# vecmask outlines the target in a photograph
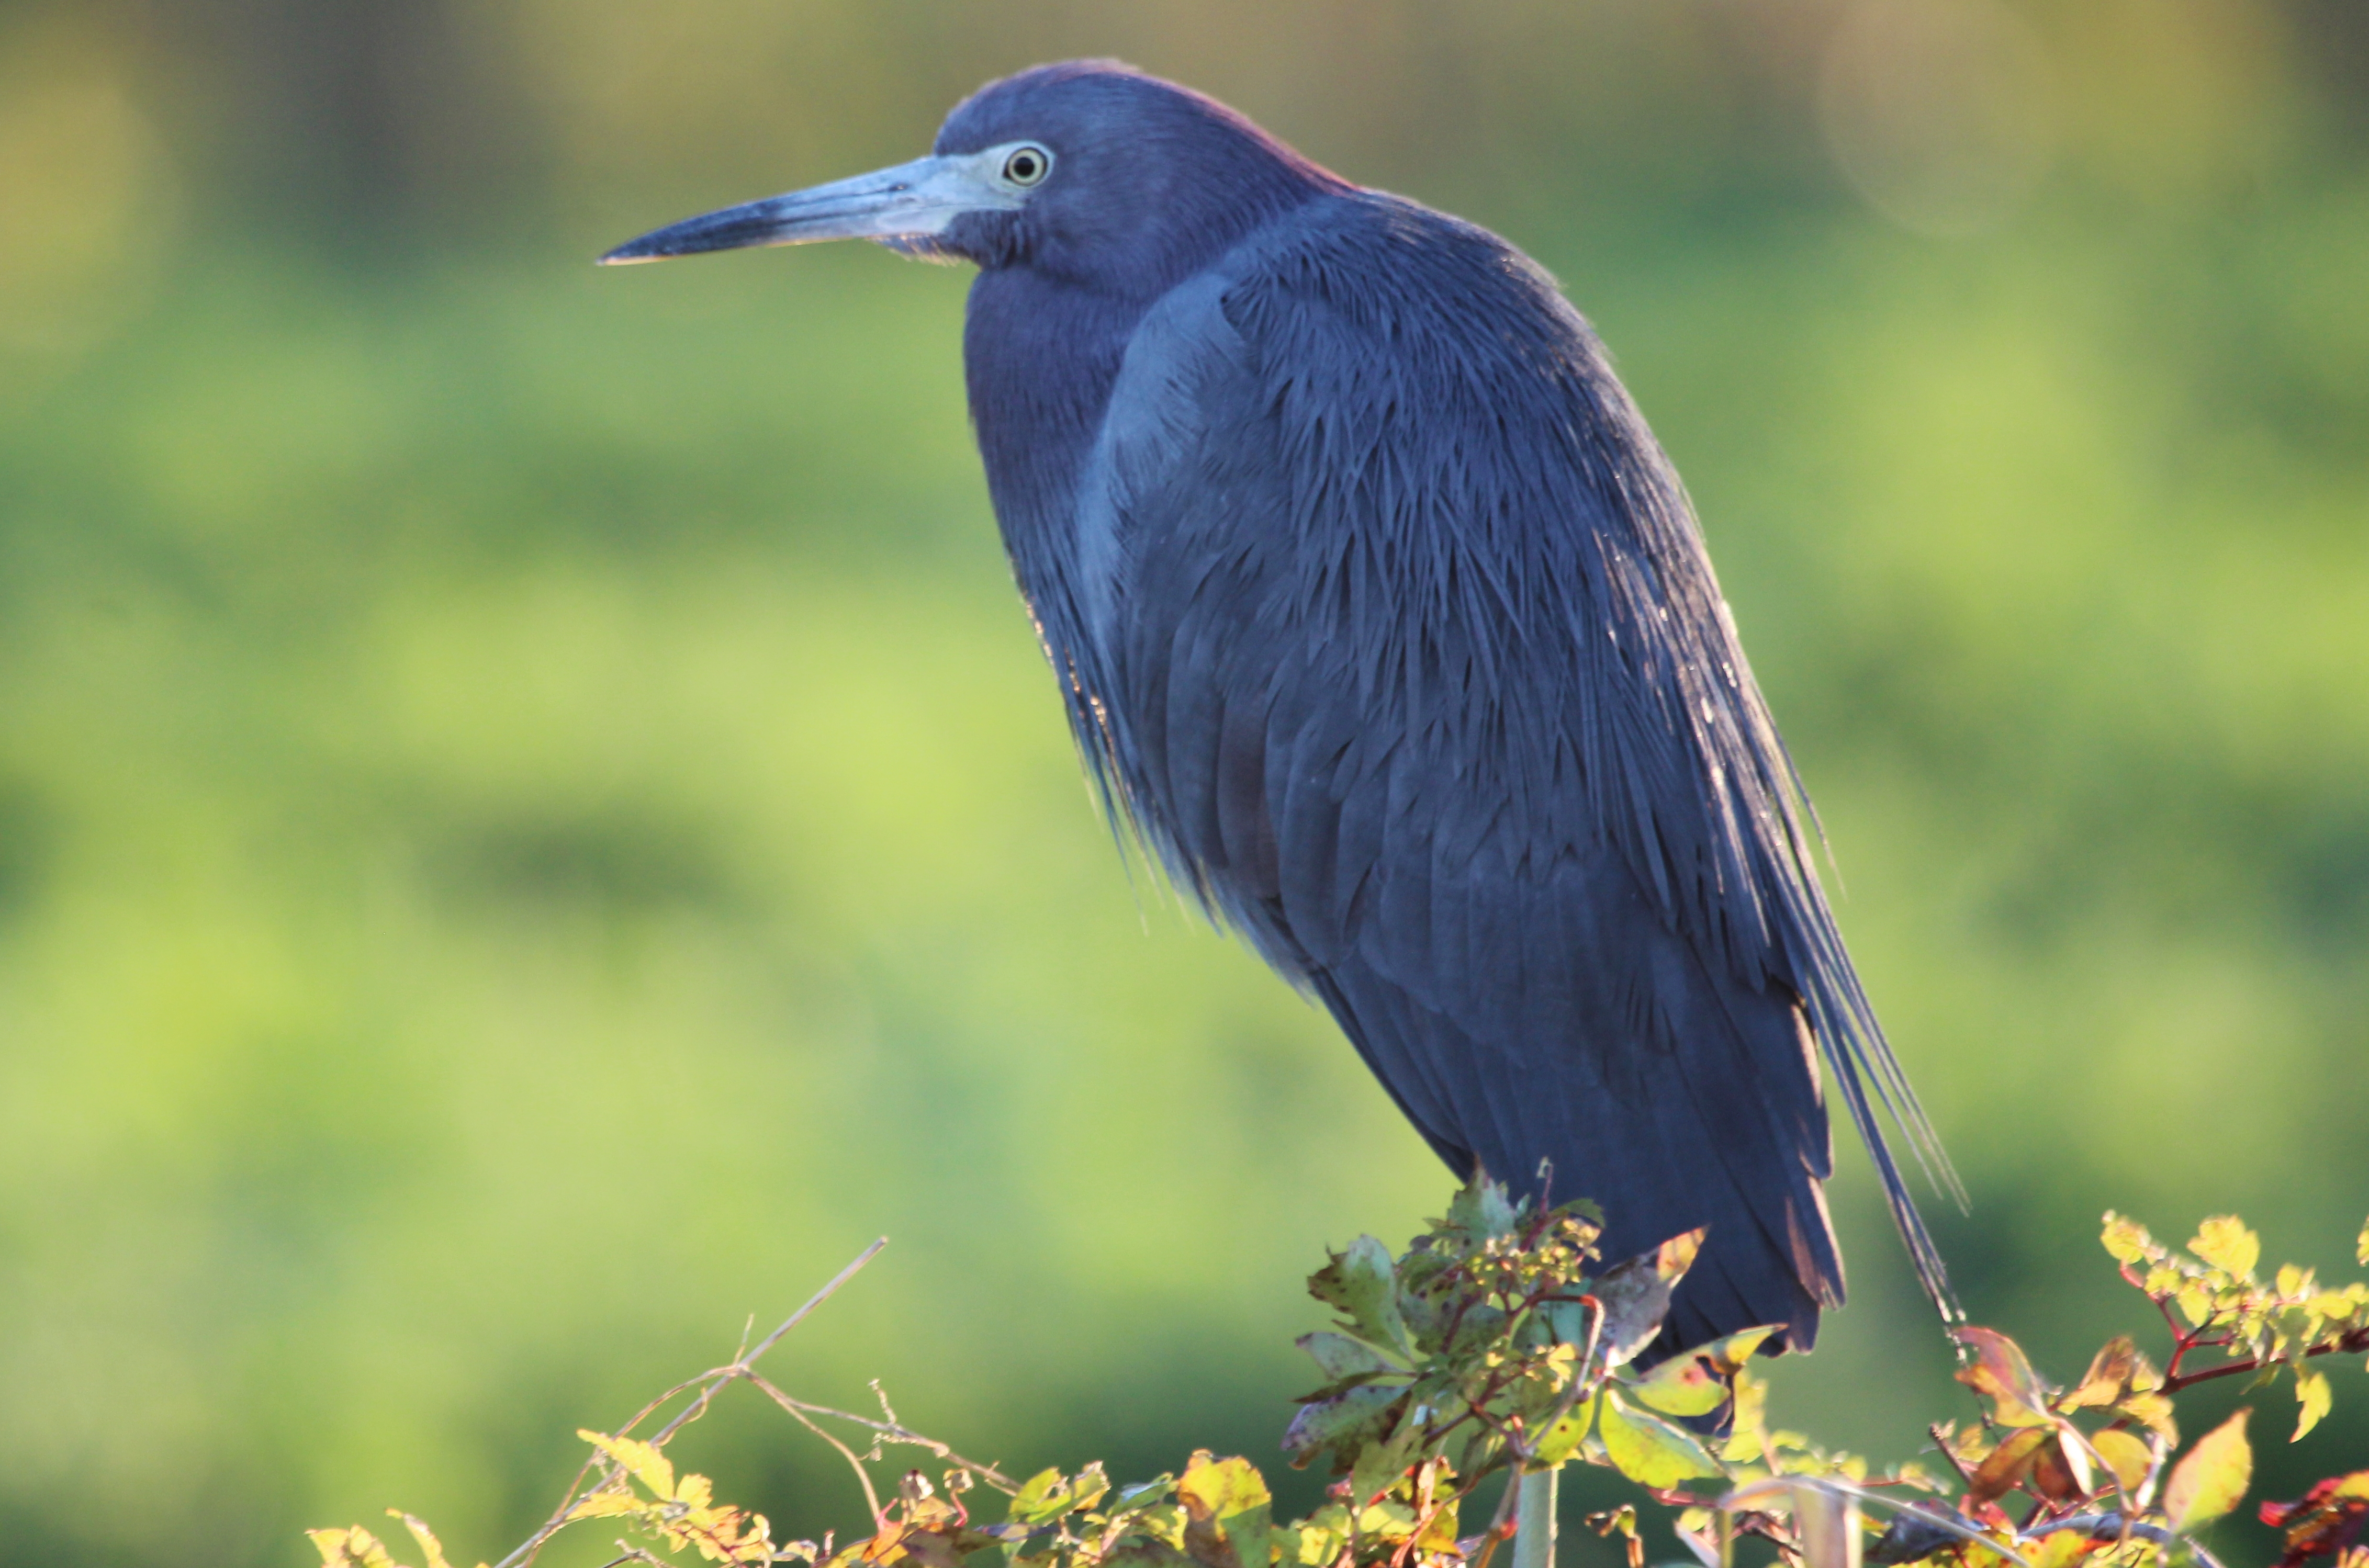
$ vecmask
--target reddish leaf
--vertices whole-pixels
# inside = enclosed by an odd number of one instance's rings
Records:
[[[2092,1469],[2086,1453],[2066,1443],[2060,1432],[2037,1450],[2028,1480],[2031,1491],[2055,1504],[2088,1499],[2093,1487]]]
[[[1977,1360],[1956,1374],[1957,1379],[1992,1402],[1994,1418],[2003,1425],[2014,1426],[2045,1425],[2051,1423],[2047,1393],[2019,1346],[2008,1337],[1987,1328],[1966,1326],[1951,1330],[1953,1338],[1974,1352]]]
[[[2010,1433],[1976,1470],[1969,1483],[1969,1495],[1976,1502],[1989,1503],[2021,1485],[2043,1448],[2053,1447],[2055,1435],[2050,1427],[2025,1427]]]
[[[2292,1502],[2264,1502],[2258,1514],[2264,1524],[2285,1531],[2285,1549],[2277,1568],[2295,1568],[2312,1557],[2340,1554],[2352,1547],[2369,1523],[2369,1470],[2318,1482],[2302,1498]]]

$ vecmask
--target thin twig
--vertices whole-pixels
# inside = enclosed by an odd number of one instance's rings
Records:
[[[887,1237],[878,1238],[752,1350],[737,1356],[732,1362],[681,1382],[648,1403],[619,1430],[625,1435],[676,1396],[697,1387],[698,1397],[649,1441],[660,1447],[685,1424],[704,1413],[717,1391],[736,1378],[749,1376],[750,1365],[863,1268],[887,1243]],[[587,1459],[570,1483],[558,1507],[529,1539],[502,1559],[494,1568],[530,1568],[542,1548],[566,1525],[583,1498],[613,1483],[623,1472],[620,1467],[597,1456]],[[586,1483],[597,1470],[600,1479]]]
[[[760,1359],[775,1343],[839,1289],[887,1244],[887,1238],[884,1236],[877,1239],[761,1342],[748,1355],[739,1358],[736,1365],[746,1367]]]
[[[1957,1458],[1943,1436],[1940,1423],[1936,1422],[1928,1425],[1928,1432],[1939,1452],[1958,1474],[1963,1482],[1971,1488],[1974,1477]]]
[[[786,1410],[795,1413],[843,1421],[866,1429],[893,1443],[923,1448],[1007,1494],[1016,1492],[1019,1485],[991,1465],[969,1460],[944,1443],[897,1424],[885,1424],[834,1408],[797,1400],[753,1371],[741,1373],[744,1379]]]
[[[870,1516],[876,1532],[887,1528],[885,1514],[863,1460],[838,1436],[825,1429],[796,1407],[795,1402],[784,1400],[784,1408],[810,1431],[835,1448],[853,1470],[865,1496]]]

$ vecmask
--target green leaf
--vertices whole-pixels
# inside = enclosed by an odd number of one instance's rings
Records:
[[[1568,1460],[1585,1440],[1591,1429],[1601,1397],[1600,1393],[1596,1399],[1585,1400],[1548,1428],[1531,1446],[1532,1463],[1540,1466],[1558,1466]]]
[[[2249,1411],[2241,1409],[2199,1440],[2172,1471],[2163,1499],[2164,1511],[2175,1528],[2187,1532],[2229,1513],[2241,1500],[2251,1479],[2251,1453],[2245,1429]]]
[[[1599,1350],[1606,1367],[1624,1365],[1654,1340],[1668,1310],[1672,1292],[1694,1262],[1708,1228],[1675,1236],[1656,1248],[1619,1264],[1595,1281],[1590,1289],[1601,1305],[1604,1320],[1598,1333]]]
[[[1466,1185],[1451,1201],[1447,1223],[1462,1230],[1476,1241],[1510,1234],[1516,1228],[1518,1217],[1515,1205],[1509,1200],[1505,1185],[1482,1178]]]
[[[1384,1440],[1368,1442],[1356,1455],[1350,1476],[1353,1502],[1361,1509],[1379,1496],[1414,1463],[1423,1443],[1420,1423],[1404,1422]]]
[[[1337,1381],[1345,1379],[1399,1370],[1369,1346],[1337,1333],[1322,1331],[1302,1335],[1295,1343],[1313,1358],[1330,1379]]]
[[[1034,1526],[1048,1524],[1076,1510],[1091,1506],[1105,1493],[1109,1482],[1099,1462],[1089,1465],[1074,1478],[1066,1477],[1057,1469],[1048,1469],[1031,1477],[1010,1500],[1006,1516],[1015,1522]]]
[[[1345,1453],[1361,1441],[1370,1441],[1379,1436],[1390,1410],[1406,1391],[1396,1386],[1362,1385],[1333,1397],[1310,1402],[1299,1409],[1282,1439],[1282,1446],[1295,1466],[1302,1466],[1329,1447]]]
[[[1163,1474],[1149,1482],[1130,1484],[1121,1489],[1114,1503],[1113,1511],[1142,1509],[1156,1506],[1165,1502],[1174,1493],[1175,1483],[1172,1476]]]
[[[1723,1476],[1724,1471],[1690,1434],[1648,1412],[1633,1409],[1608,1388],[1600,1397],[1596,1427],[1610,1461],[1622,1474],[1642,1485],[1665,1490],[1691,1478]]]
[[[1271,1494],[1260,1472],[1245,1458],[1215,1459],[1205,1450],[1196,1452],[1177,1484],[1177,1496],[1186,1511],[1185,1551],[1207,1568],[1268,1568],[1271,1539]]]
[[[1394,1352],[1411,1363],[1416,1356],[1397,1301],[1397,1284],[1390,1254],[1376,1238],[1364,1234],[1309,1279],[1311,1295],[1348,1314],[1348,1331],[1370,1344]]]
[[[1772,1326],[1745,1330],[1664,1362],[1628,1387],[1630,1395],[1639,1403],[1666,1415],[1697,1416],[1711,1413],[1728,1402],[1730,1379],[1740,1370],[1756,1349],[1778,1329]]]
[[[2198,1235],[2188,1243],[2189,1251],[2210,1265],[2238,1276],[2249,1276],[2260,1257],[2260,1238],[2233,1215],[2207,1218],[2200,1226]]]
[[[2328,1413],[2332,1404],[2332,1390],[2326,1374],[2317,1371],[2297,1374],[2296,1393],[2300,1408],[2298,1425],[2290,1441],[2299,1441]]]

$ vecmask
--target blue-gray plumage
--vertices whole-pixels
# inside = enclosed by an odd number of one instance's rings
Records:
[[[1108,63],[1069,63],[993,83],[953,111],[928,159],[661,229],[604,259],[850,236],[978,265],[964,336],[970,409],[1002,534],[1085,757],[1112,812],[1135,827],[1183,886],[1327,1006],[1410,1120],[1450,1166],[1555,1192],[1600,1201],[1614,1257],[1709,1225],[1664,1337],[1665,1348],[1768,1322],[1806,1348],[1844,1279],[1822,1189],[1832,1158],[1817,1059],[1821,1047],[1928,1290],[1946,1302],[1942,1271],[1876,1119],[1886,1106],[1944,1181],[1947,1171],[1861,989],[1814,876],[1798,782],[1751,676],[1679,483],[1586,325],[1535,264],[1483,229],[1338,178],[1209,99]]]

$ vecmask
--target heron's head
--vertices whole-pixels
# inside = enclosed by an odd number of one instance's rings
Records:
[[[1110,61],[1044,65],[986,86],[950,113],[929,157],[690,219],[635,239],[602,257],[603,263],[635,262],[714,250],[847,238],[872,238],[910,255],[970,260],[986,269],[1026,267],[1109,292],[1141,296],[1164,291],[1272,215],[1318,194],[1348,187],[1216,101]]]

